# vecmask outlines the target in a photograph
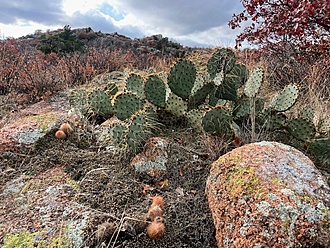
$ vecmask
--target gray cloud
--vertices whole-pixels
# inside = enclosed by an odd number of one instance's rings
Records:
[[[61,1],[29,0],[0,0],[1,5],[0,12],[0,23],[7,24],[24,23],[28,24],[32,22],[50,26],[55,26],[62,27],[68,24],[73,28],[90,27],[94,30],[109,33],[116,32],[134,38],[155,34],[162,34],[185,45],[192,45],[205,46],[214,45],[221,40],[228,42],[233,40],[238,31],[232,31],[227,24],[231,18],[233,13],[237,13],[241,11],[242,7],[239,0],[211,0],[207,1],[199,0],[169,0],[165,1],[145,0],[105,0],[100,9],[95,8],[83,13],[77,11],[69,16],[66,15]],[[120,24],[118,22],[128,16],[137,22]]]
[[[65,14],[62,9],[62,5],[61,1],[28,0],[1,0],[0,14],[0,23],[7,24],[13,24],[19,21],[30,21],[47,25],[55,25],[59,23]]]

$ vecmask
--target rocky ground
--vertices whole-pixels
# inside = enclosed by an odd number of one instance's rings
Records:
[[[0,134],[2,148],[11,147],[6,138],[12,132],[20,131],[18,123],[27,118],[30,129],[37,129],[44,134],[39,136],[38,141],[27,145],[25,149],[15,146],[13,151],[4,149],[0,158],[0,234],[0,244],[4,247],[19,247],[19,245],[46,247],[191,247],[216,247],[215,230],[205,193],[205,185],[211,165],[219,156],[232,149],[231,145],[226,144],[219,138],[202,134],[198,135],[189,129],[177,127],[162,127],[157,136],[167,139],[169,145],[168,152],[167,171],[158,178],[136,173],[130,164],[135,155],[127,153],[119,154],[95,145],[93,129],[88,125],[77,124],[72,135],[68,139],[62,140],[56,139],[54,135],[61,121],[65,120],[68,109],[64,108],[52,118],[46,129],[40,129],[40,119],[31,117],[51,114],[52,108],[48,112],[44,102],[10,114],[3,117]],[[145,234],[145,216],[151,203],[150,197],[160,195],[165,199],[164,212],[166,230],[165,234],[160,240],[152,240]],[[49,101],[50,106],[68,106],[67,99],[63,96]],[[107,232],[101,235],[102,227],[106,227]],[[45,128],[45,119],[41,118],[42,122]]]
[[[24,150],[8,151],[1,155],[0,170],[1,201],[0,206],[0,244],[9,247],[21,244],[45,247],[106,247],[163,247],[216,247],[215,232],[205,193],[205,184],[212,161],[225,149],[219,144],[215,145],[215,139],[204,135],[198,135],[185,128],[175,132],[165,128],[158,136],[166,138],[170,144],[167,166],[167,172],[158,179],[136,173],[130,163],[135,154],[124,154],[118,155],[94,145],[92,131],[83,132],[76,127],[74,133],[67,140],[59,140],[54,137],[56,124],[46,132],[44,136]],[[144,221],[151,202],[150,196],[161,195],[164,199],[166,233],[160,240],[152,240],[146,236]],[[111,234],[104,238],[98,237],[98,227],[106,222],[110,223],[114,228]],[[2,129],[2,135],[6,129],[7,124]]]

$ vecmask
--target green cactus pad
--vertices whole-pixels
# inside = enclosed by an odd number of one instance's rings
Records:
[[[172,93],[171,92],[166,103],[165,108],[166,111],[177,117],[181,117],[185,116],[186,112],[187,112],[188,106],[187,102],[183,100],[183,99]]]
[[[302,141],[306,141],[311,139],[314,138],[316,133],[314,124],[309,120],[304,118],[294,118],[289,121],[287,127],[289,133],[297,139]]]
[[[87,100],[91,110],[93,111],[93,113],[103,116],[104,118],[108,118],[112,116],[114,114],[114,110],[112,104],[111,105],[111,100],[108,94],[103,91],[99,90],[94,90],[88,94]]]
[[[294,104],[295,103],[298,96],[298,88],[297,86],[293,84],[290,84],[284,87],[282,91],[275,96],[272,101],[270,105],[270,107],[279,112],[283,112],[291,108]]]
[[[309,107],[305,107],[303,110],[302,109],[299,113],[298,117],[301,118],[305,118],[311,121],[313,121],[314,117],[314,112],[312,108],[308,106]]]
[[[310,143],[308,149],[309,147],[309,150],[320,163],[325,164],[330,164],[330,139],[326,138],[322,138],[324,139],[313,139]]]
[[[188,99],[188,98],[191,93],[192,89],[193,89],[196,78],[196,69],[193,63],[187,60],[183,60],[178,62],[171,68],[170,73],[168,76],[168,85],[173,93],[185,100]]]
[[[143,77],[138,74],[134,73],[130,73],[126,80],[126,88],[128,91],[136,93],[141,99],[144,99],[145,97],[144,85],[144,81]]]
[[[147,79],[144,87],[145,93],[147,100],[158,107],[165,107],[166,97],[166,86],[162,79],[155,75],[149,75]]]
[[[127,92],[120,92],[122,93],[117,94],[114,99],[114,108],[115,114],[119,120],[125,120],[129,118],[134,114],[143,109],[144,105],[143,106],[143,102],[135,93]]]
[[[130,150],[135,152],[141,149],[146,140],[153,136],[154,131],[157,127],[157,125],[158,125],[150,115],[150,113],[145,111],[141,111],[135,115],[132,119],[129,125],[129,129],[127,135],[127,143]]]
[[[188,101],[188,108],[191,109],[195,108],[205,102],[206,98],[214,88],[214,84],[213,83],[209,83],[202,86],[202,87],[195,91],[193,95],[191,95]]]
[[[202,124],[204,131],[214,133],[218,135],[227,135],[232,133],[232,126],[233,118],[231,112],[221,107],[216,107],[216,108],[209,110],[204,116],[202,120]]]
[[[118,88],[115,82],[110,82],[104,87],[103,91],[107,93],[110,97],[112,97],[118,92]]]
[[[263,68],[259,67],[258,67],[254,69],[248,79],[245,85],[244,92],[246,96],[252,98],[256,96],[259,91],[260,88],[264,78],[264,72]]]
[[[236,60],[235,53],[231,50],[226,48],[223,48],[216,50],[212,55],[208,61],[207,66],[208,71],[210,75],[211,79],[214,79],[218,73],[222,72],[226,74],[231,71],[235,64]]]
[[[71,106],[77,109],[84,115],[88,113],[89,108],[88,104],[87,99],[88,92],[86,90],[82,89],[78,89],[76,90],[72,90],[70,93],[69,98],[69,102]]]
[[[245,98],[238,100],[237,106],[236,106],[234,111],[233,114],[236,120],[241,120],[249,118],[251,111],[251,99]],[[257,114],[261,112],[264,108],[264,103],[263,99],[260,98],[256,98],[255,101],[255,113]]]
[[[246,80],[247,80],[248,76],[248,71],[245,65],[239,63],[235,63],[234,67],[233,68],[226,76],[227,77],[231,77],[232,82],[234,82],[235,83],[237,88],[238,88],[243,85]]]
[[[193,109],[189,111],[186,116],[188,122],[193,129],[197,131],[201,131],[203,130],[202,125],[202,119],[205,113],[205,111],[200,109]]]
[[[237,97],[237,92],[239,85],[237,81],[236,83],[237,78],[233,77],[231,77],[230,75],[226,77],[221,85],[217,87],[217,89],[215,92],[215,97],[222,99],[233,101],[237,100],[238,96]]]

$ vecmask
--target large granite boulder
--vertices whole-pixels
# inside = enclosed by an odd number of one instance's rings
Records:
[[[207,182],[206,191],[216,230],[216,236],[219,247],[330,247],[330,189],[325,180],[309,158],[299,151],[286,145],[274,142],[260,142],[240,147],[220,157],[212,166]]]

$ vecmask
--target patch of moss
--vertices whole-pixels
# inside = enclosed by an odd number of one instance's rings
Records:
[[[49,125],[56,122],[57,119],[58,121],[58,116],[55,114],[49,113],[47,114],[42,114],[33,116],[29,116],[24,119],[23,122],[34,121],[35,121],[40,125],[40,129],[44,132],[45,132],[49,129]]]
[[[255,173],[255,168],[253,167],[244,167],[239,165],[235,165],[232,169],[228,171],[226,175],[225,184],[227,191],[232,197],[234,196],[241,195],[246,193],[255,195],[256,194],[261,193],[262,190],[259,185],[259,181]]]
[[[37,247],[38,248],[45,248],[60,247],[62,248],[67,247],[71,247],[71,243],[66,236],[63,236],[59,235],[58,237],[54,237],[49,243],[45,240],[42,240],[38,239],[38,236],[42,236],[43,232],[38,232],[32,233],[25,231],[27,232],[22,232],[18,234],[7,234],[4,241],[3,248],[33,248]]]

